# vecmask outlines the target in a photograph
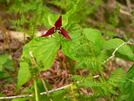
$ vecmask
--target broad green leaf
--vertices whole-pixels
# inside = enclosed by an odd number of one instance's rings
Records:
[[[60,15],[59,13],[59,15],[51,13],[48,9],[44,11],[47,12],[45,16],[43,18],[43,22],[45,26],[49,29],[52,27],[54,27],[55,22],[56,22]],[[73,13],[75,13],[77,6],[76,4],[73,4],[73,6],[70,10],[65,13],[67,14],[62,15],[62,27],[65,27],[69,22],[69,25],[72,21],[71,18]]]
[[[65,55],[74,60],[78,62],[79,61],[81,60],[77,57],[75,56],[77,55],[74,51],[76,48],[77,47],[80,45],[79,37],[81,36],[81,32],[83,32],[81,30],[76,28],[77,29],[73,29],[73,30],[70,34],[70,35],[72,39],[72,41],[67,40],[63,40],[62,43],[62,51]],[[77,39],[78,37],[78,41]]]
[[[48,29],[54,26],[54,23],[51,22],[51,25],[50,22],[47,20],[51,19],[49,17],[52,13],[50,11],[47,7],[44,8],[45,16],[42,18],[43,22],[43,23]]]
[[[5,94],[1,94],[0,92],[0,97],[6,97],[6,95]]]
[[[66,13],[66,17],[67,15],[68,17],[72,15],[74,13],[75,13],[77,6],[76,4],[73,4],[73,7]]]
[[[118,49],[116,55],[121,58],[130,59],[128,60],[134,61],[134,55],[129,46],[128,45],[124,45]],[[124,41],[120,39],[114,38],[116,39],[111,39],[107,41],[106,40],[103,44],[103,48],[111,52],[111,55],[113,51],[122,44],[124,43]]]
[[[65,40],[66,41],[62,41],[62,52],[67,56],[73,60],[77,61],[78,62],[81,60],[75,56],[78,54],[74,52],[74,49],[80,44],[79,41],[73,42],[75,41],[71,41]]]
[[[34,39],[30,42],[24,46],[22,58],[23,58],[23,57],[28,59],[31,60],[31,57],[29,53],[31,51],[37,62],[38,63],[40,64],[41,63],[43,64],[43,68],[40,68],[40,72],[41,71],[45,70],[51,67],[54,61],[56,55],[60,47],[60,41],[58,39],[49,37],[38,37]]]
[[[82,27],[81,29],[80,25],[76,24],[71,24],[70,30],[71,32],[70,31],[69,36],[73,39],[75,39],[81,36],[82,31]]]
[[[6,54],[2,56],[0,56],[0,64],[4,64],[7,60],[8,59],[8,55]]]
[[[98,30],[94,29],[86,28],[83,30],[83,32],[88,40],[94,43],[94,45],[99,46],[97,47],[101,47],[103,39],[101,34]]]
[[[42,82],[43,81],[39,79],[37,82],[38,89],[40,93],[43,92],[45,92],[46,91]],[[44,81],[45,83],[48,90],[48,91],[52,90],[50,85],[45,79]]]
[[[51,25],[50,29],[52,26],[53,28],[56,21],[57,21],[60,16],[60,15],[53,14],[49,14],[48,17],[48,21],[49,25]]]
[[[29,43],[28,47],[30,47],[29,50],[31,49],[32,52],[33,50],[33,55],[34,55],[38,63],[41,62],[42,62],[44,67],[39,69],[42,71],[50,68],[54,62],[54,60],[58,51],[60,47],[60,41],[58,39],[54,38],[38,37],[40,38],[37,38],[30,43]]]
[[[23,54],[21,58],[20,65],[20,69],[18,75],[18,81],[17,90],[19,90],[19,88],[29,80],[31,76],[30,72],[30,68],[34,67],[32,66],[33,62],[32,60],[29,52],[31,51],[33,53],[34,59],[35,57],[37,64],[38,62],[38,65],[42,64],[42,67],[39,66],[39,71],[42,71],[48,69],[52,66],[53,63],[57,53],[60,47],[60,41],[57,40],[59,39],[48,37],[38,37],[34,39],[24,46],[23,50]]]
[[[130,69],[126,75],[126,79],[127,78],[125,82],[121,83],[120,90],[121,88],[121,96],[120,96],[123,100],[128,101],[133,101],[134,99],[134,64]]]
[[[113,31],[107,30],[105,29],[104,31],[105,35],[112,36],[110,37],[116,36],[116,33],[112,32]]]
[[[16,91],[17,92],[23,84],[25,84],[31,77],[31,76],[28,63],[24,62],[21,62],[20,64],[20,68],[18,74],[18,81]]]
[[[10,70],[13,71],[15,70],[13,60],[15,63],[15,60],[9,59],[7,59],[7,60],[4,66],[6,66],[4,67]]]
[[[40,79],[37,81],[37,85],[39,93],[46,92],[46,89],[45,89],[43,84],[41,80]],[[41,101],[43,101],[44,98],[46,101],[49,101],[49,98],[47,95],[42,95],[41,94],[40,99],[43,99]],[[49,83],[45,80],[44,81],[45,83],[48,90],[48,91],[52,90]],[[48,99],[48,100],[47,100],[47,99]]]
[[[62,89],[61,91],[57,91],[52,94],[51,94],[53,101],[63,101],[63,99],[67,93],[68,92],[64,92]]]
[[[0,80],[6,80],[10,83],[14,82],[13,81],[12,77],[13,77],[15,76],[11,76],[10,73],[4,70],[2,71],[0,71]]]
[[[92,45],[94,48],[93,50],[97,53],[99,53],[101,48],[103,39],[100,32],[98,30],[92,29],[86,29],[88,28],[82,30],[84,31],[82,33],[81,29],[71,32],[70,35],[73,40],[74,41],[62,41],[62,50],[64,54],[65,54],[72,59],[78,62],[81,62],[79,61],[83,60],[82,55],[80,58],[79,54],[80,56],[80,51],[77,49],[82,49],[88,52],[89,54],[90,52],[88,51],[91,51],[90,47],[88,47]],[[90,43],[87,42],[90,41]],[[78,50],[77,52],[75,51]],[[89,41],[86,41],[87,40]]]

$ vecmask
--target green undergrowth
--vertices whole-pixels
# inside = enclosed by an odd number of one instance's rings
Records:
[[[51,1],[35,0],[35,2],[32,0],[24,1],[26,0],[16,0],[11,6],[8,12],[10,13],[14,12],[18,17],[14,20],[9,20],[15,25],[10,28],[12,29],[23,32],[24,34],[28,34],[32,40],[26,44],[26,40],[22,51],[22,55],[20,61],[20,66],[17,77],[17,82],[16,93],[20,90],[22,86],[31,80],[34,82],[30,88],[26,87],[25,90],[33,94],[33,97],[12,99],[12,101],[23,101],[27,100],[44,101],[97,101],[103,99],[110,101],[120,101],[124,100],[129,101],[133,101],[133,68],[133,64],[127,74],[123,68],[118,68],[109,72],[112,72],[106,76],[104,72],[108,70],[107,63],[111,62],[110,58],[113,54],[115,58],[116,57],[134,62],[134,58],[133,49],[129,44],[123,44],[129,39],[123,40],[119,38],[114,38],[116,33],[104,28],[107,26],[113,30],[115,30],[117,26],[117,21],[119,17],[119,12],[120,8],[117,4],[114,14],[110,17],[112,24],[104,23],[98,23],[100,26],[100,30],[94,28],[84,27],[88,26],[85,22],[90,14],[94,14],[96,10],[101,4],[103,0],[96,0],[91,8],[88,6],[84,6],[94,2],[92,2],[89,0],[61,0]],[[45,80],[38,78],[41,72],[50,69],[52,66],[59,50],[61,50],[67,58],[69,69],[72,76],[68,81],[73,83],[63,90],[56,91],[52,93],[44,95],[39,94],[48,90],[52,90],[50,84]],[[72,40],[67,40],[65,36],[63,38],[62,34],[56,33],[53,34],[53,37],[35,37],[39,27],[45,26],[49,29],[53,27],[60,15],[62,16],[62,26],[68,33],[68,34]],[[8,75],[7,69],[13,71],[13,64],[12,60],[8,59],[8,55],[2,55],[0,61],[0,74],[2,75],[1,80],[4,79],[8,80],[12,76]],[[62,13],[55,11],[50,7],[53,5],[60,9]],[[85,71],[82,75],[76,75],[78,70]],[[3,77],[5,72],[7,76]],[[101,31],[105,32],[104,36]],[[77,64],[72,64],[72,61]],[[6,2],[11,2],[10,0]],[[10,62],[10,67],[8,66]]]

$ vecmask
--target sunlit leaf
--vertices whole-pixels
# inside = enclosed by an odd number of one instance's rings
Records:
[[[95,45],[99,47],[103,46],[102,45],[102,43],[103,39],[101,34],[98,30],[94,29],[86,28],[83,30],[83,32],[88,40],[93,42],[94,44]]]
[[[121,97],[120,95],[121,99],[124,99],[121,101],[125,100],[123,101],[133,101],[134,99],[134,64],[130,69],[126,75],[126,79],[127,78],[125,82],[121,83],[121,88],[120,86],[121,90]]]
[[[8,55],[6,54],[2,56],[0,56],[0,64],[4,64],[7,60],[8,59]]]
[[[128,45],[124,45],[122,46],[118,49],[116,54],[114,54],[121,58],[130,59],[128,60],[134,61],[134,55],[132,51]],[[118,38],[114,39],[111,39],[107,41],[106,40],[103,44],[103,48],[111,52],[112,55],[112,52],[122,44],[124,43],[124,41],[120,39],[116,39]]]
[[[32,52],[34,57],[35,58],[38,65],[43,65],[38,67],[39,71],[42,71],[50,68],[54,62],[54,60],[58,51],[60,47],[60,40],[59,42],[56,38],[44,37],[38,37],[34,39],[24,46],[23,50],[23,54],[21,58],[20,67],[20,69],[18,75],[18,81],[17,90],[30,79],[31,76],[30,71],[30,67],[31,69],[34,63],[32,60],[32,57],[30,56],[30,52]]]

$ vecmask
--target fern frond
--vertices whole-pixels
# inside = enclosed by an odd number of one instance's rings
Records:
[[[116,69],[116,70],[112,72],[112,74],[109,78],[108,82],[111,86],[115,87],[119,87],[120,83],[124,81],[123,75],[124,77],[124,72],[122,68],[118,68],[120,69]]]
[[[26,23],[29,23],[29,21],[24,18],[20,18],[22,19],[10,20],[12,23],[17,25],[18,27],[18,25],[22,25]]]
[[[98,60],[95,58],[88,58],[90,59],[86,59],[82,61],[75,66],[75,70],[80,69],[86,69],[86,70],[91,68],[97,70],[98,69],[100,64],[99,60]]]
[[[80,82],[86,79],[84,78],[86,77],[79,75],[75,75],[70,78],[71,79],[75,81],[80,81]]]

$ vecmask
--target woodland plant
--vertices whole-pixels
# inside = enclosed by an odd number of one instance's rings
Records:
[[[30,29],[29,27],[30,32],[35,33],[35,28],[36,30],[37,25],[41,25],[44,24],[49,30],[43,35],[39,37],[34,38],[28,43],[24,46],[22,55],[20,61],[20,68],[18,74],[18,80],[16,92],[19,91],[20,87],[30,80],[33,79],[33,85],[31,88],[35,90],[28,90],[35,95],[31,98],[19,98],[16,100],[21,101],[30,99],[38,101],[97,101],[100,99],[105,99],[110,101],[117,100],[128,99],[126,100],[132,101],[132,96],[134,89],[130,92],[126,88],[132,88],[133,82],[132,77],[133,79],[133,73],[134,67],[132,66],[129,72],[125,74],[123,69],[119,68],[115,70],[107,78],[104,74],[104,71],[107,70],[107,64],[105,64],[111,60],[106,60],[112,55],[116,56],[120,58],[126,59],[134,62],[134,55],[129,45],[129,43],[125,43],[122,39],[117,38],[106,40],[101,33],[101,32],[96,29],[90,28],[82,28],[73,17],[79,14],[77,14],[80,5],[81,5],[82,0],[72,0],[68,1],[68,5],[74,5],[64,14],[55,14],[51,12],[48,8],[43,6],[43,2],[40,0],[35,2],[35,4],[30,0],[30,3],[24,4],[20,1],[22,5],[20,7],[26,6],[26,8],[22,13],[18,7],[18,11],[15,8],[16,12],[19,12],[22,14],[20,22],[16,28],[20,27],[24,29],[26,27],[23,26],[24,22],[28,22]],[[49,69],[53,65],[56,55],[60,49],[68,59],[68,63],[70,59],[78,63],[73,66],[69,65],[71,69],[70,69],[73,76],[70,79],[73,83],[65,89],[60,91],[56,91],[52,93],[47,92],[51,89],[48,82],[42,79],[41,80],[37,77],[41,77],[40,72]],[[34,20],[31,19],[30,21],[26,20],[27,15],[26,11],[30,11],[31,10],[35,11],[35,17],[33,17]],[[87,71],[86,74],[80,75],[76,75],[77,70]],[[46,91],[47,95],[40,95],[41,90]],[[27,5],[31,4],[35,5],[28,9]],[[88,92],[83,94],[82,90],[83,89]],[[52,37],[48,37],[46,36],[52,35]],[[13,22],[18,23],[15,21],[11,21]],[[42,13],[45,12],[45,15]],[[30,36],[33,37],[33,34]],[[22,21],[22,25],[20,24]],[[14,101],[15,99],[11,100]]]

